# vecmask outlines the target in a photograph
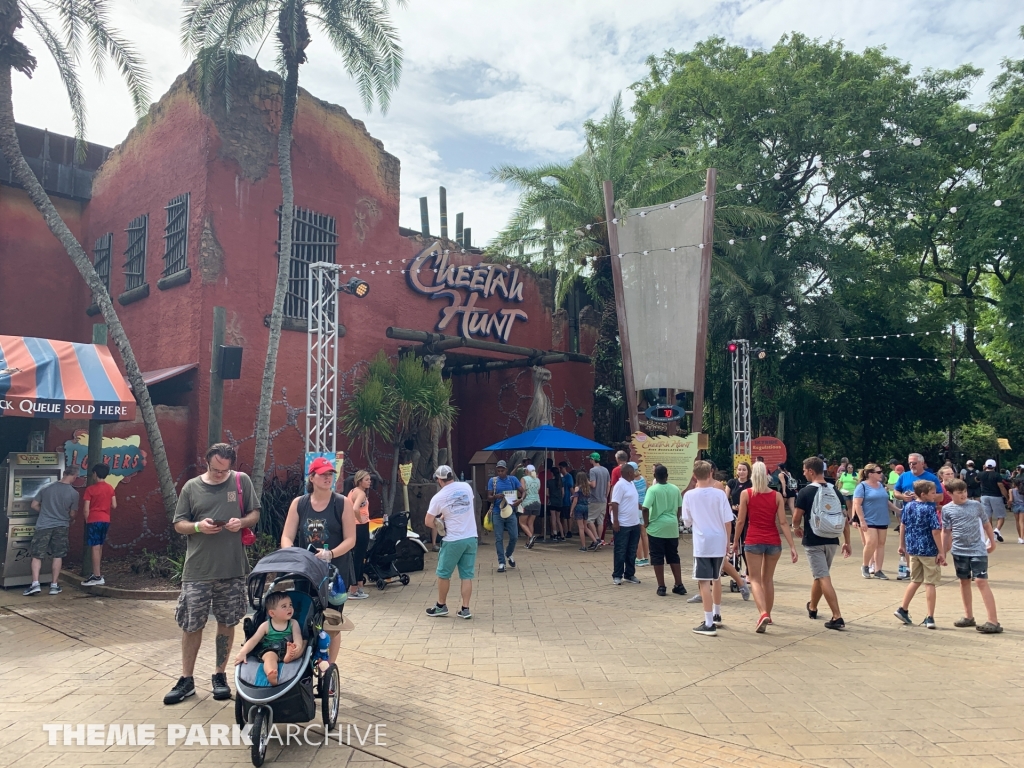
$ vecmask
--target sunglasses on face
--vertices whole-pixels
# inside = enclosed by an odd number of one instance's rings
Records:
[[[882,470],[877,469],[875,470],[871,470],[867,473],[870,474],[882,474]]]

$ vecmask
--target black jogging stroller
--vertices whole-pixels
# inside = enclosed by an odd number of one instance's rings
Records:
[[[322,673],[315,659],[318,636],[323,624],[324,611],[329,605],[330,586],[335,574],[334,568],[305,549],[292,547],[273,552],[263,557],[254,567],[247,580],[248,601],[255,614],[243,622],[247,641],[267,617],[263,599],[272,591],[284,591],[291,598],[295,620],[299,623],[306,645],[300,658],[282,665],[277,685],[256,685],[256,679],[263,666],[261,659],[251,653],[244,663],[235,667],[235,718],[238,725],[251,724],[252,763],[259,768],[264,761],[272,727],[275,723],[306,723],[316,718],[318,698],[325,732],[335,727],[340,705],[340,676],[337,666],[332,663]]]
[[[388,583],[398,580],[403,586],[409,584],[409,576],[397,569],[394,562],[397,556],[397,545],[406,538],[409,517],[407,513],[392,513],[375,534],[364,563],[364,570],[368,582],[374,582],[379,590],[385,589]]]

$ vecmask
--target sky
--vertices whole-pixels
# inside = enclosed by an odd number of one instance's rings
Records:
[[[500,164],[533,165],[572,158],[583,148],[582,122],[602,116],[620,90],[629,104],[629,87],[646,75],[645,59],[668,49],[683,50],[714,34],[746,47],[770,47],[785,33],[797,31],[815,38],[841,40],[854,51],[877,45],[911,64],[915,72],[970,63],[986,70],[974,101],[982,102],[1003,58],[1024,58],[1024,43],[1017,33],[1024,24],[1024,4],[1017,0],[708,0],[646,0],[624,3],[619,0],[408,0],[406,8],[391,7],[405,53],[403,77],[388,113],[366,112],[340,60],[314,28],[308,63],[301,68],[300,84],[319,98],[342,105],[401,160],[401,225],[420,230],[419,197],[428,195],[432,233],[439,231],[438,186],[446,186],[450,221],[461,210],[478,246],[500,231],[517,201],[516,191],[492,180],[489,172]],[[189,63],[178,42],[181,0],[111,0],[113,24],[138,46],[152,75],[152,99],[157,100]],[[30,31],[22,35],[41,61],[32,82],[15,72],[14,102],[17,121],[73,136],[73,127],[56,68]],[[136,120],[125,89],[112,67],[101,81],[83,65],[89,117],[87,139],[111,147],[120,142]],[[272,70],[275,55],[268,43],[259,56],[260,65]]]

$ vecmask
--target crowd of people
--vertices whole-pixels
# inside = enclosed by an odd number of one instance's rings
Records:
[[[574,473],[567,462],[550,463],[543,478],[532,463],[510,468],[502,461],[488,480],[482,529],[492,530],[499,574],[516,567],[515,550],[521,533],[528,549],[544,538],[553,543],[578,540],[580,553],[604,548],[611,528],[612,584],[641,584],[636,569],[651,564],[659,596],[666,596],[665,565],[673,576],[672,594],[685,595],[678,541],[682,530],[692,534],[693,578],[699,588],[688,602],[701,603],[706,617],[693,631],[711,637],[722,627],[722,579],[727,576],[745,601],[753,597],[759,612],[754,631],[763,634],[772,623],[775,572],[785,540],[791,563],[798,563],[797,538],[811,573],[810,599],[805,604],[808,619],[817,620],[822,600],[828,609],[824,627],[841,631],[846,625],[830,574],[836,556],[852,557],[851,531],[858,530],[862,546],[861,574],[865,579],[890,580],[884,569],[887,537],[893,519],[900,538],[901,578],[910,581],[896,618],[910,624],[909,605],[924,584],[927,614],[921,625],[934,630],[936,587],[949,554],[961,587],[964,615],[953,624],[993,635],[1002,631],[988,579],[988,556],[1003,539],[1001,531],[1008,513],[1015,516],[1019,543],[1024,544],[1024,465],[1009,473],[998,473],[993,459],[979,472],[971,460],[959,471],[949,462],[933,474],[920,454],[910,453],[905,466],[894,459],[887,468],[872,462],[857,470],[846,458],[830,467],[821,455],[804,460],[799,480],[782,463],[770,474],[764,461],[739,462],[731,480],[708,461],[695,461],[691,486],[682,489],[670,483],[667,468],[656,464],[650,488],[626,452],[618,451],[611,471],[600,464],[600,454],[586,455],[583,469]],[[475,524],[472,486],[456,481],[450,467],[441,467],[438,482],[442,489],[458,485],[459,511],[446,507],[446,495],[435,496],[426,515],[428,528],[440,520],[457,520],[463,537],[474,539],[471,560],[463,543],[457,560],[446,556],[443,541],[438,565],[439,601],[426,612],[432,616],[448,614],[445,599],[456,564],[464,580],[475,574]],[[986,608],[986,621],[975,621],[971,589],[977,588]],[[469,593],[464,586],[460,615],[469,618]]]
[[[893,514],[898,518],[900,556],[908,558],[908,586],[895,617],[911,625],[910,606],[922,584],[925,588],[925,627],[935,629],[936,587],[949,554],[959,583],[964,612],[954,625],[988,634],[1002,633],[988,580],[989,556],[996,548],[1008,512],[1015,516],[1019,544],[1024,544],[1024,465],[1011,474],[999,473],[992,459],[978,472],[971,461],[959,472],[950,463],[933,475],[920,454],[910,453],[906,468],[891,460],[889,473],[876,463],[855,471],[846,459],[831,469],[819,455],[802,461],[802,485],[783,465],[769,474],[764,461],[740,462],[729,480],[708,461],[695,461],[689,487],[673,485],[667,467],[656,464],[650,488],[626,452],[619,451],[612,471],[601,465],[599,453],[586,456],[583,469],[574,473],[566,462],[546,467],[542,479],[534,465],[525,464],[511,472],[502,461],[487,483],[485,528],[493,528],[498,572],[516,568],[515,548],[521,530],[530,549],[545,533],[551,542],[578,541],[583,553],[604,547],[611,528],[612,584],[641,584],[636,569],[651,565],[660,598],[668,595],[665,565],[673,577],[672,594],[685,595],[678,541],[683,530],[692,533],[693,577],[698,587],[690,602],[701,602],[704,616],[693,632],[713,637],[722,626],[722,577],[729,576],[745,601],[753,597],[759,614],[753,631],[763,634],[772,623],[775,572],[785,539],[791,562],[798,563],[797,537],[812,575],[807,617],[816,620],[823,599],[830,614],[823,626],[837,631],[846,627],[830,572],[836,555],[851,557],[851,529],[859,529],[863,546],[862,577],[883,581],[886,534]],[[216,620],[216,668],[211,680],[215,700],[232,697],[225,675],[237,625],[247,613],[245,577],[250,568],[242,536],[259,521],[260,499],[247,475],[234,471],[235,450],[219,443],[208,450],[206,472],[183,485],[172,525],[188,542],[175,618],[182,631],[182,675],[163,701],[173,705],[194,694],[194,667],[209,615]],[[318,458],[310,463],[306,492],[292,501],[286,515],[279,546],[313,548],[317,557],[332,564],[350,588],[349,598],[359,599],[368,534],[370,475],[357,472],[349,495],[340,494],[334,463]],[[457,569],[460,581],[458,618],[469,619],[480,532],[475,490],[444,464],[433,473],[438,487],[425,514],[425,525],[441,540],[437,563],[438,597],[427,616],[447,617],[451,579]],[[283,648],[294,634],[289,604],[275,605],[256,643],[270,639]],[[323,628],[329,637],[328,662],[338,658],[341,609],[327,608]],[[75,507],[70,493],[60,496],[40,500],[70,515]],[[987,618],[979,624],[973,612],[973,589],[981,595]],[[40,554],[58,538],[51,533],[37,549]],[[547,525],[536,526],[547,509]],[[33,563],[36,593],[39,567]]]

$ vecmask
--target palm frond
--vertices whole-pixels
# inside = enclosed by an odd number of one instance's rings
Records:
[[[59,75],[67,93],[75,129],[78,154],[84,153],[84,145],[86,125],[86,113],[85,102],[77,70],[75,56],[44,17],[31,6],[26,3],[22,7],[24,14],[35,31],[43,41],[57,65]]]

